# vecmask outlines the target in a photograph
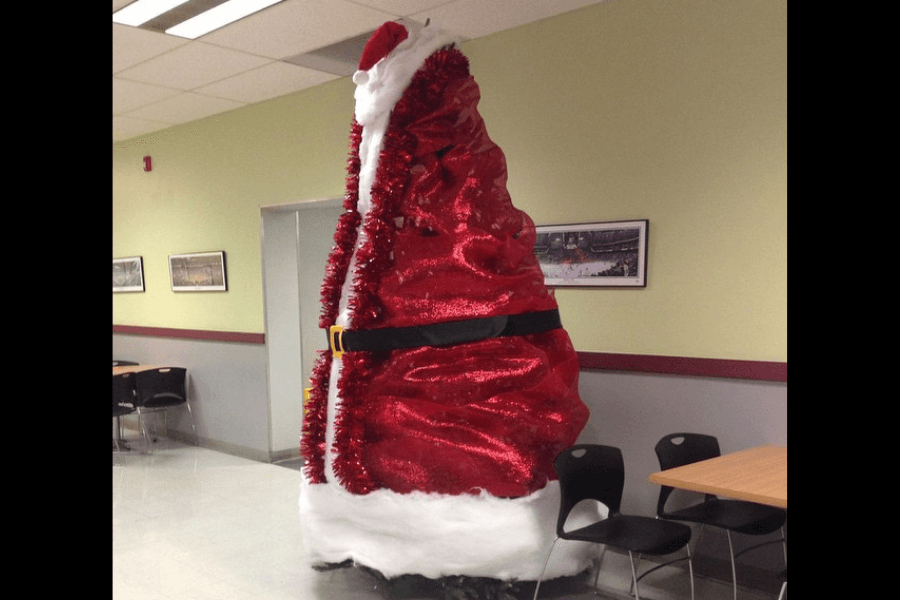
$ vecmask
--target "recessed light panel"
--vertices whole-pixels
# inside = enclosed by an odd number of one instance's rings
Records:
[[[136,27],[188,1],[189,0],[137,0],[113,14],[113,22]]]
[[[284,0],[230,0],[166,30],[166,34],[192,39],[196,38],[282,1]]]
[[[184,38],[194,39],[284,0],[137,0],[113,14],[113,22],[160,32]]]

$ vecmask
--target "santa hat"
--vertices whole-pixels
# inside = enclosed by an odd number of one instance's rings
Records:
[[[502,151],[490,140],[477,109],[479,93],[463,54],[453,46],[454,38],[433,27],[391,22],[379,28],[367,45],[354,78],[357,88],[344,214],[340,217],[324,283],[321,325],[329,331],[330,352],[323,352],[314,370],[301,443],[306,460],[300,498],[304,543],[316,563],[342,563],[348,559],[392,577],[412,573],[434,578],[455,575],[524,580],[537,579],[554,538],[560,491],[551,464],[557,452],[574,443],[589,415],[577,392],[578,361],[533,253],[534,227],[527,215],[512,206],[506,187],[506,165]],[[575,574],[588,567],[596,551],[593,545],[565,542],[555,550],[546,577]]]
[[[384,58],[399,44],[409,37],[408,30],[402,24],[395,22],[386,22],[375,32],[367,42],[360,59],[358,69],[358,73],[365,73],[370,69],[378,62]]]

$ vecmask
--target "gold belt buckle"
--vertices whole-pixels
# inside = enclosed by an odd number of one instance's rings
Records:
[[[346,351],[343,345],[342,336],[344,329],[342,326],[336,325],[332,325],[329,330],[329,336],[330,346],[334,357],[340,359]]]
[[[303,395],[303,411],[304,415],[309,414],[309,409],[307,406],[311,398],[311,394],[312,388],[308,387],[304,388]]]

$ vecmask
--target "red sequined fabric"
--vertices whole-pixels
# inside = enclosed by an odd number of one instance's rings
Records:
[[[353,121],[344,214],[339,221],[322,291],[322,328],[335,323],[344,277],[352,277],[351,329],[365,329],[410,326],[481,317],[556,309],[533,253],[535,234],[531,219],[513,206],[506,188],[506,158],[489,137],[477,109],[480,93],[463,54],[447,47],[431,55],[415,76],[391,114],[372,190],[372,208],[365,220],[366,243],[358,250],[355,273],[347,273],[362,219],[357,211],[361,127]],[[452,494],[487,492],[500,497],[527,496],[555,478],[551,462],[562,449],[574,443],[587,420],[589,411],[578,396],[578,358],[564,329],[524,336],[498,338],[440,348],[425,347],[387,352],[351,352],[344,355],[334,430],[334,472],[342,486],[359,495],[384,487],[402,493],[418,491]],[[325,483],[324,460],[330,356],[322,355],[314,373],[301,444],[307,462],[305,474],[312,483]]]

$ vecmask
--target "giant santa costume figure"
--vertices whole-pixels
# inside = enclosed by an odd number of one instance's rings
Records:
[[[589,415],[577,392],[579,362],[533,253],[535,233],[531,218],[513,206],[506,188],[506,163],[501,149],[490,140],[478,111],[479,89],[453,39],[433,27],[393,22],[384,24],[368,42],[353,80],[357,86],[346,194],[323,284],[321,326],[327,331],[331,349],[321,354],[312,374],[300,446],[306,461],[299,497],[304,542],[315,565],[353,562],[391,578],[403,575],[485,577],[503,580],[537,580],[554,537],[560,490],[551,464],[558,453],[575,442]],[[589,544],[563,542],[556,547],[545,578],[576,574],[589,567],[596,548]]]

